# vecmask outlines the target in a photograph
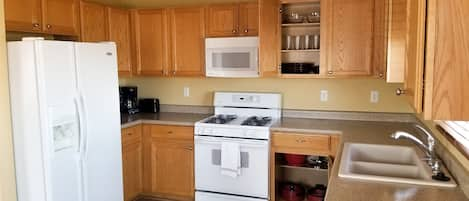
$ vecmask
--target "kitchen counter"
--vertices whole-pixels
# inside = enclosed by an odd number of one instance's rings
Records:
[[[459,187],[453,188],[441,188],[412,185],[387,183],[363,181],[341,178],[338,175],[343,144],[348,142],[355,143],[360,143],[415,146],[410,142],[403,140],[392,140],[388,135],[397,130],[407,131],[412,133],[416,132],[413,127],[413,123],[397,122],[381,122],[361,121],[339,120],[321,120],[313,119],[283,118],[282,121],[274,125],[271,129],[273,131],[332,134],[341,134],[341,142],[338,151],[337,157],[333,165],[326,198],[327,201],[465,201],[469,200]]]
[[[341,120],[327,120],[300,118],[282,118],[281,122],[276,123],[271,127],[271,131],[294,132],[317,134],[341,134],[341,142],[338,149],[337,157],[333,166],[327,192],[327,201],[467,201],[469,200],[460,189],[459,186],[455,188],[441,188],[412,185],[387,183],[363,181],[341,178],[338,175],[343,144],[348,142],[359,143],[414,146],[411,142],[403,140],[393,141],[389,136],[393,131],[400,130],[415,133],[413,123],[399,122],[383,122],[363,121]],[[195,122],[210,116],[210,114],[176,113],[170,112],[163,112],[161,113],[142,113],[134,115],[122,115],[121,120],[122,128],[130,127],[141,123],[152,124],[179,125],[182,126],[193,126]]]
[[[141,123],[148,124],[161,124],[166,125],[189,126],[194,126],[195,122],[206,118],[212,114],[206,114],[184,113],[162,112],[160,113],[140,113],[132,115],[122,114],[121,117],[121,128],[126,128],[131,127],[137,125]]]

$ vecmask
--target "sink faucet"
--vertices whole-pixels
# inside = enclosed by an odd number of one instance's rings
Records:
[[[419,146],[424,152],[426,154],[426,158],[424,159],[432,169],[433,175],[437,175],[441,173],[440,165],[440,161],[437,157],[434,150],[435,142],[435,140],[433,136],[426,129],[421,126],[417,124],[414,126],[420,131],[426,135],[426,143],[423,142],[419,139],[413,135],[409,133],[401,131],[398,131],[392,134],[391,137],[392,138],[396,140],[401,139],[407,139],[413,142]]]

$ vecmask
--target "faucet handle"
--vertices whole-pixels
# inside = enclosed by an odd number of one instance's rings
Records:
[[[426,135],[427,139],[427,144],[428,144],[427,146],[429,150],[429,151],[433,152],[433,151],[435,144],[435,140],[431,133],[426,129],[422,126],[418,124],[415,124],[415,127],[419,130]]]

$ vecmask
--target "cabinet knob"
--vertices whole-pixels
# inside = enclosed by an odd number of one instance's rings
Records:
[[[128,135],[126,136],[131,136],[133,134],[130,132],[126,134]]]
[[[385,76],[384,75],[383,73],[379,73],[379,75],[377,75],[381,78]]]
[[[192,151],[193,149],[193,147],[187,147],[184,149]]]
[[[176,71],[173,71],[172,74],[175,75],[176,75]]]
[[[333,74],[333,71],[328,71],[328,74],[331,75]]]
[[[171,134],[173,133],[173,131],[169,131],[166,133]]]
[[[236,34],[234,33],[237,33],[237,31],[238,30],[234,29],[233,28],[232,33]]]
[[[39,28],[40,26],[40,24],[38,23],[34,23],[32,24],[33,28]]]
[[[405,94],[406,90],[399,88],[396,90],[396,95],[399,96]]]
[[[250,30],[246,29],[245,28],[244,33],[248,33],[249,31]]]
[[[52,27],[52,25],[48,24],[46,26],[47,29],[51,29]]]

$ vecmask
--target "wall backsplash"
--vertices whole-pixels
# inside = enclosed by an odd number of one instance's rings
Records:
[[[198,105],[207,106],[212,105],[213,91],[242,91],[265,92],[278,92],[283,94],[283,107],[287,109],[316,110],[341,111],[387,112],[400,113],[412,113],[413,111],[405,97],[400,97],[395,95],[395,89],[402,86],[399,84],[388,84],[384,80],[372,79],[269,79],[248,79],[194,78],[121,78],[120,81],[121,86],[138,86],[139,97],[154,97],[160,99],[161,104],[190,105]],[[370,94],[372,90],[379,91],[379,103],[370,103]],[[320,90],[329,90],[328,102],[320,102]],[[190,97],[184,97],[184,87],[190,87]]]

